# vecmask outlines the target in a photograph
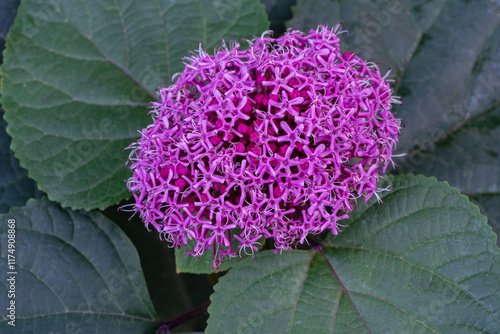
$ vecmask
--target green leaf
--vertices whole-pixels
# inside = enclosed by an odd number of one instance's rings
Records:
[[[472,194],[495,194],[500,192],[500,106],[496,106],[490,110],[471,120],[464,127],[425,149],[411,154],[398,168],[398,172],[405,173],[418,173],[435,176],[440,180],[447,180],[451,186],[459,188],[463,193]]]
[[[268,25],[263,6],[256,0],[248,1],[216,2],[201,0],[173,1],[168,0],[154,1],[109,0],[99,1],[71,1],[55,0],[48,3],[41,0],[28,0],[22,2],[15,22],[8,36],[2,73],[2,101],[8,126],[7,131],[13,137],[12,148],[29,174],[48,195],[50,199],[58,201],[65,207],[92,209],[97,208],[103,209],[129,196],[124,181],[130,175],[125,165],[129,152],[123,152],[124,148],[137,139],[139,130],[151,122],[146,109],[159,84],[168,83],[173,73],[181,70],[181,57],[185,56],[201,42],[205,49],[211,50],[223,37],[227,40],[259,35]]]
[[[419,44],[406,70],[398,93],[403,96],[404,106],[397,110],[407,126],[400,139],[400,149],[406,150],[427,145],[456,131],[465,125],[472,117],[482,115],[500,102],[500,60],[497,55],[500,50],[500,5],[486,0],[472,3],[463,0],[459,1],[446,2],[430,28],[422,34]],[[458,15],[461,20],[455,20]]]
[[[286,333],[500,333],[500,249],[495,246],[495,236],[478,209],[456,190],[431,178],[411,176],[398,176],[392,180],[392,190],[383,197],[383,205],[373,200],[359,205],[345,224],[349,225],[337,237],[329,236],[323,244],[309,251],[291,251],[277,256],[269,251],[259,253],[254,260],[247,259],[234,267],[216,284],[211,306],[207,333],[253,333],[257,332]]]
[[[67,210],[45,200],[30,200],[25,207],[14,209],[10,214],[1,216],[0,234],[2,247],[0,261],[0,266],[6,270],[8,261],[7,241],[9,230],[7,223],[11,219],[15,220],[15,281],[16,318],[14,327],[7,324],[6,311],[0,315],[0,327],[2,332],[59,333],[73,332],[90,333],[153,333],[156,326],[154,310],[148,294],[135,248],[118,227],[99,213]],[[8,282],[4,279],[0,287],[0,300],[2,305],[8,305],[9,301],[7,295],[9,289]]]

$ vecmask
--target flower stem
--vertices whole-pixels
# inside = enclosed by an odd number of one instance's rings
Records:
[[[208,308],[212,301],[208,301],[204,303],[185,313],[169,321],[165,322],[161,321],[159,322],[160,326],[156,334],[165,334],[170,333],[171,330],[197,317],[202,314],[206,313]]]

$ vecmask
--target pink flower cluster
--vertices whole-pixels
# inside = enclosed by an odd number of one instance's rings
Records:
[[[224,44],[211,56],[200,48],[191,58],[185,58],[185,70],[176,76],[174,84],[159,91],[161,101],[152,103],[153,123],[143,130],[139,141],[131,145],[130,165],[133,175],[128,181],[128,187],[135,197],[134,211],[139,212],[146,225],[151,225],[175,247],[186,245],[188,240],[196,240],[192,255],[200,256],[208,249],[213,249],[215,268],[223,257],[236,255],[235,240],[240,250],[253,253],[262,237],[274,239],[276,250],[290,249],[293,244],[303,243],[308,233],[316,234],[328,229],[337,234],[340,220],[346,219],[359,197],[370,198],[377,190],[377,180],[390,162],[399,135],[400,121],[391,114],[391,103],[400,103],[375,64],[366,63],[355,54],[340,52],[338,25],[332,29],[322,26],[305,34],[299,31],[291,31],[276,39],[264,35],[251,41],[247,50],[241,50],[239,43]]]

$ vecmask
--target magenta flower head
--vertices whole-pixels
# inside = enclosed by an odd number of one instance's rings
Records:
[[[238,250],[253,253],[262,237],[274,239],[276,251],[289,249],[295,244],[304,242],[308,234],[316,234],[328,229],[334,234],[339,233],[340,221],[347,218],[359,197],[367,199],[377,192],[377,180],[389,165],[398,137],[401,122],[391,114],[391,103],[399,103],[386,79],[374,63],[368,63],[350,52],[342,53],[339,46],[339,25],[331,29],[321,25],[307,34],[292,30],[277,39],[264,35],[249,42],[247,50],[241,50],[238,43],[224,44],[211,55],[200,49],[184,61],[184,72],[174,75],[174,84],[159,91],[160,101],[152,103],[153,123],[141,131],[142,137],[131,146],[130,165],[133,175],[128,181],[128,187],[135,197],[134,211],[139,212],[146,226],[152,226],[175,247],[187,244],[188,240],[197,241],[190,255],[201,256],[208,249],[213,249],[215,269],[223,257],[236,255]]]

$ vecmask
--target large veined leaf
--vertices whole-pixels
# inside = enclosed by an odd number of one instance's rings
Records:
[[[209,312],[210,316],[207,333],[229,332],[234,333],[440,333],[500,333],[500,249],[495,246],[495,235],[478,209],[456,190],[431,178],[408,176],[399,176],[392,180],[392,192],[386,193],[382,205],[373,200],[359,205],[346,222],[348,226],[336,237],[330,237],[311,251],[290,251],[277,256],[270,251],[261,252],[252,260],[245,260],[231,269],[216,285]]]
[[[452,1],[438,0],[364,1],[299,0],[294,12],[296,16],[288,23],[292,28],[309,29],[320,23],[335,24],[341,20],[348,33],[343,34],[346,50],[355,51],[368,60],[378,63],[382,71],[391,68],[396,77],[396,94],[402,96],[403,106],[394,109],[405,125],[398,146],[398,152],[408,151],[407,157],[394,159],[400,165],[397,171],[401,173],[422,173],[428,176],[435,176],[441,181],[446,181],[466,194],[497,194],[500,187],[499,133],[500,73],[500,2],[487,0],[471,1],[462,0]]]
[[[13,138],[12,147],[24,167],[51,199],[73,208],[105,208],[128,196],[124,181],[129,175],[124,165],[129,154],[122,149],[137,139],[138,133],[151,120],[147,115],[147,107],[159,85],[168,84],[173,73],[182,69],[180,58],[188,55],[188,50],[196,49],[199,43],[209,51],[223,39],[230,40],[258,35],[268,27],[263,5],[256,0],[248,1],[217,2],[205,0],[172,1],[168,0],[154,1],[111,0],[97,1],[56,1],[28,0],[22,2],[15,22],[8,36],[2,69],[2,101],[8,126],[7,130]]]
[[[15,255],[15,264],[11,271],[15,271],[15,290],[16,312],[15,328],[8,324],[7,312],[3,312],[0,316],[1,333],[70,333],[153,333],[157,326],[154,320],[155,314],[142,273],[138,257],[134,247],[121,230],[113,223],[99,213],[65,210],[47,200],[30,200],[25,207],[14,209],[10,214],[0,216],[3,223],[0,226],[1,247],[0,265],[7,271],[8,255]],[[15,220],[15,250],[13,254],[8,252],[7,239],[10,233],[8,223]],[[2,305],[9,305],[10,300],[7,293],[11,286],[4,279],[0,287],[0,301]]]

